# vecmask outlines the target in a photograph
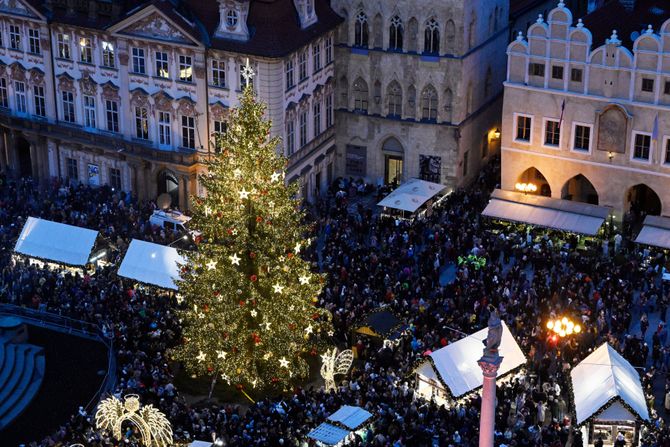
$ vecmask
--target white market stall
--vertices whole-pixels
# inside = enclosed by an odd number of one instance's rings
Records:
[[[613,445],[618,434],[622,433],[628,446],[635,446],[639,444],[639,434],[641,423],[650,421],[649,409],[637,370],[613,348],[605,342],[571,370],[571,379],[575,412],[577,424],[582,430],[584,447],[592,445],[598,438],[602,438],[604,445]]]
[[[634,241],[639,244],[655,246],[666,249],[670,249],[670,218],[666,217],[647,215],[643,223],[643,227]]]
[[[118,275],[124,277],[135,280],[141,283],[152,285],[160,288],[172,290],[177,290],[177,286],[175,282],[180,279],[180,265],[187,263],[182,255],[181,256],[175,248],[139,240],[133,239],[130,244],[121,264],[118,270]]]
[[[431,353],[415,370],[417,377],[417,392],[425,398],[434,400],[441,405],[447,405],[451,399],[458,398],[476,390],[483,385],[483,375],[478,361],[482,356],[488,331],[488,327],[461,339]],[[503,320],[503,331],[499,351],[503,359],[498,371],[498,378],[504,376],[520,367],[526,363],[527,359]]]
[[[212,447],[214,444],[211,442],[201,441],[197,440],[192,442],[189,444],[189,447]]]
[[[416,213],[419,208],[428,204],[416,217],[430,211],[431,207],[440,202],[447,195],[442,195],[447,188],[444,185],[413,178],[401,185],[380,201],[377,205],[390,210],[398,210],[402,216],[405,212],[412,214]]]
[[[15,253],[27,257],[31,263],[53,266],[60,268],[64,266],[82,269],[88,264],[98,236],[98,231],[32,217],[28,217],[14,248]]]
[[[306,435],[317,442],[317,445],[324,446],[338,446],[345,445],[349,440],[353,434],[363,429],[373,415],[369,412],[359,407],[345,405],[327,418],[327,421],[321,424]]]

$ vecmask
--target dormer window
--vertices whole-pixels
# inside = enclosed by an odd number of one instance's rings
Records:
[[[229,10],[227,13],[226,18],[226,23],[228,27],[233,28],[237,25],[239,19],[237,11],[233,10]]]

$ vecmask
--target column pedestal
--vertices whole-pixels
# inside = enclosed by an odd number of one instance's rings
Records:
[[[502,357],[497,352],[494,354],[486,354],[478,361],[483,373],[483,381],[480,423],[480,430],[479,447],[493,447],[494,445],[496,398],[496,381],[498,368],[502,362]]]

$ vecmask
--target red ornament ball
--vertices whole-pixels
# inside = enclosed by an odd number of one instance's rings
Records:
[[[256,258],[256,254],[255,252],[251,252],[250,251],[249,256],[251,259],[255,259]]]
[[[287,255],[288,260],[289,259],[292,259],[294,256],[294,254],[289,252]]]
[[[250,279],[252,282],[256,282],[257,281],[257,277],[256,275],[252,275],[251,274]]]
[[[258,223],[262,222],[263,220],[264,219],[260,216],[257,216],[256,221]]]
[[[245,306],[245,302],[244,300],[240,300],[239,303],[240,306],[243,307]]]

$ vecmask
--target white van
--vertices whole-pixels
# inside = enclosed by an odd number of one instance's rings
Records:
[[[177,232],[185,234],[190,233],[186,225],[191,219],[191,217],[185,215],[178,211],[164,210],[155,210],[150,218],[150,222],[152,225],[160,227],[173,232]]]

